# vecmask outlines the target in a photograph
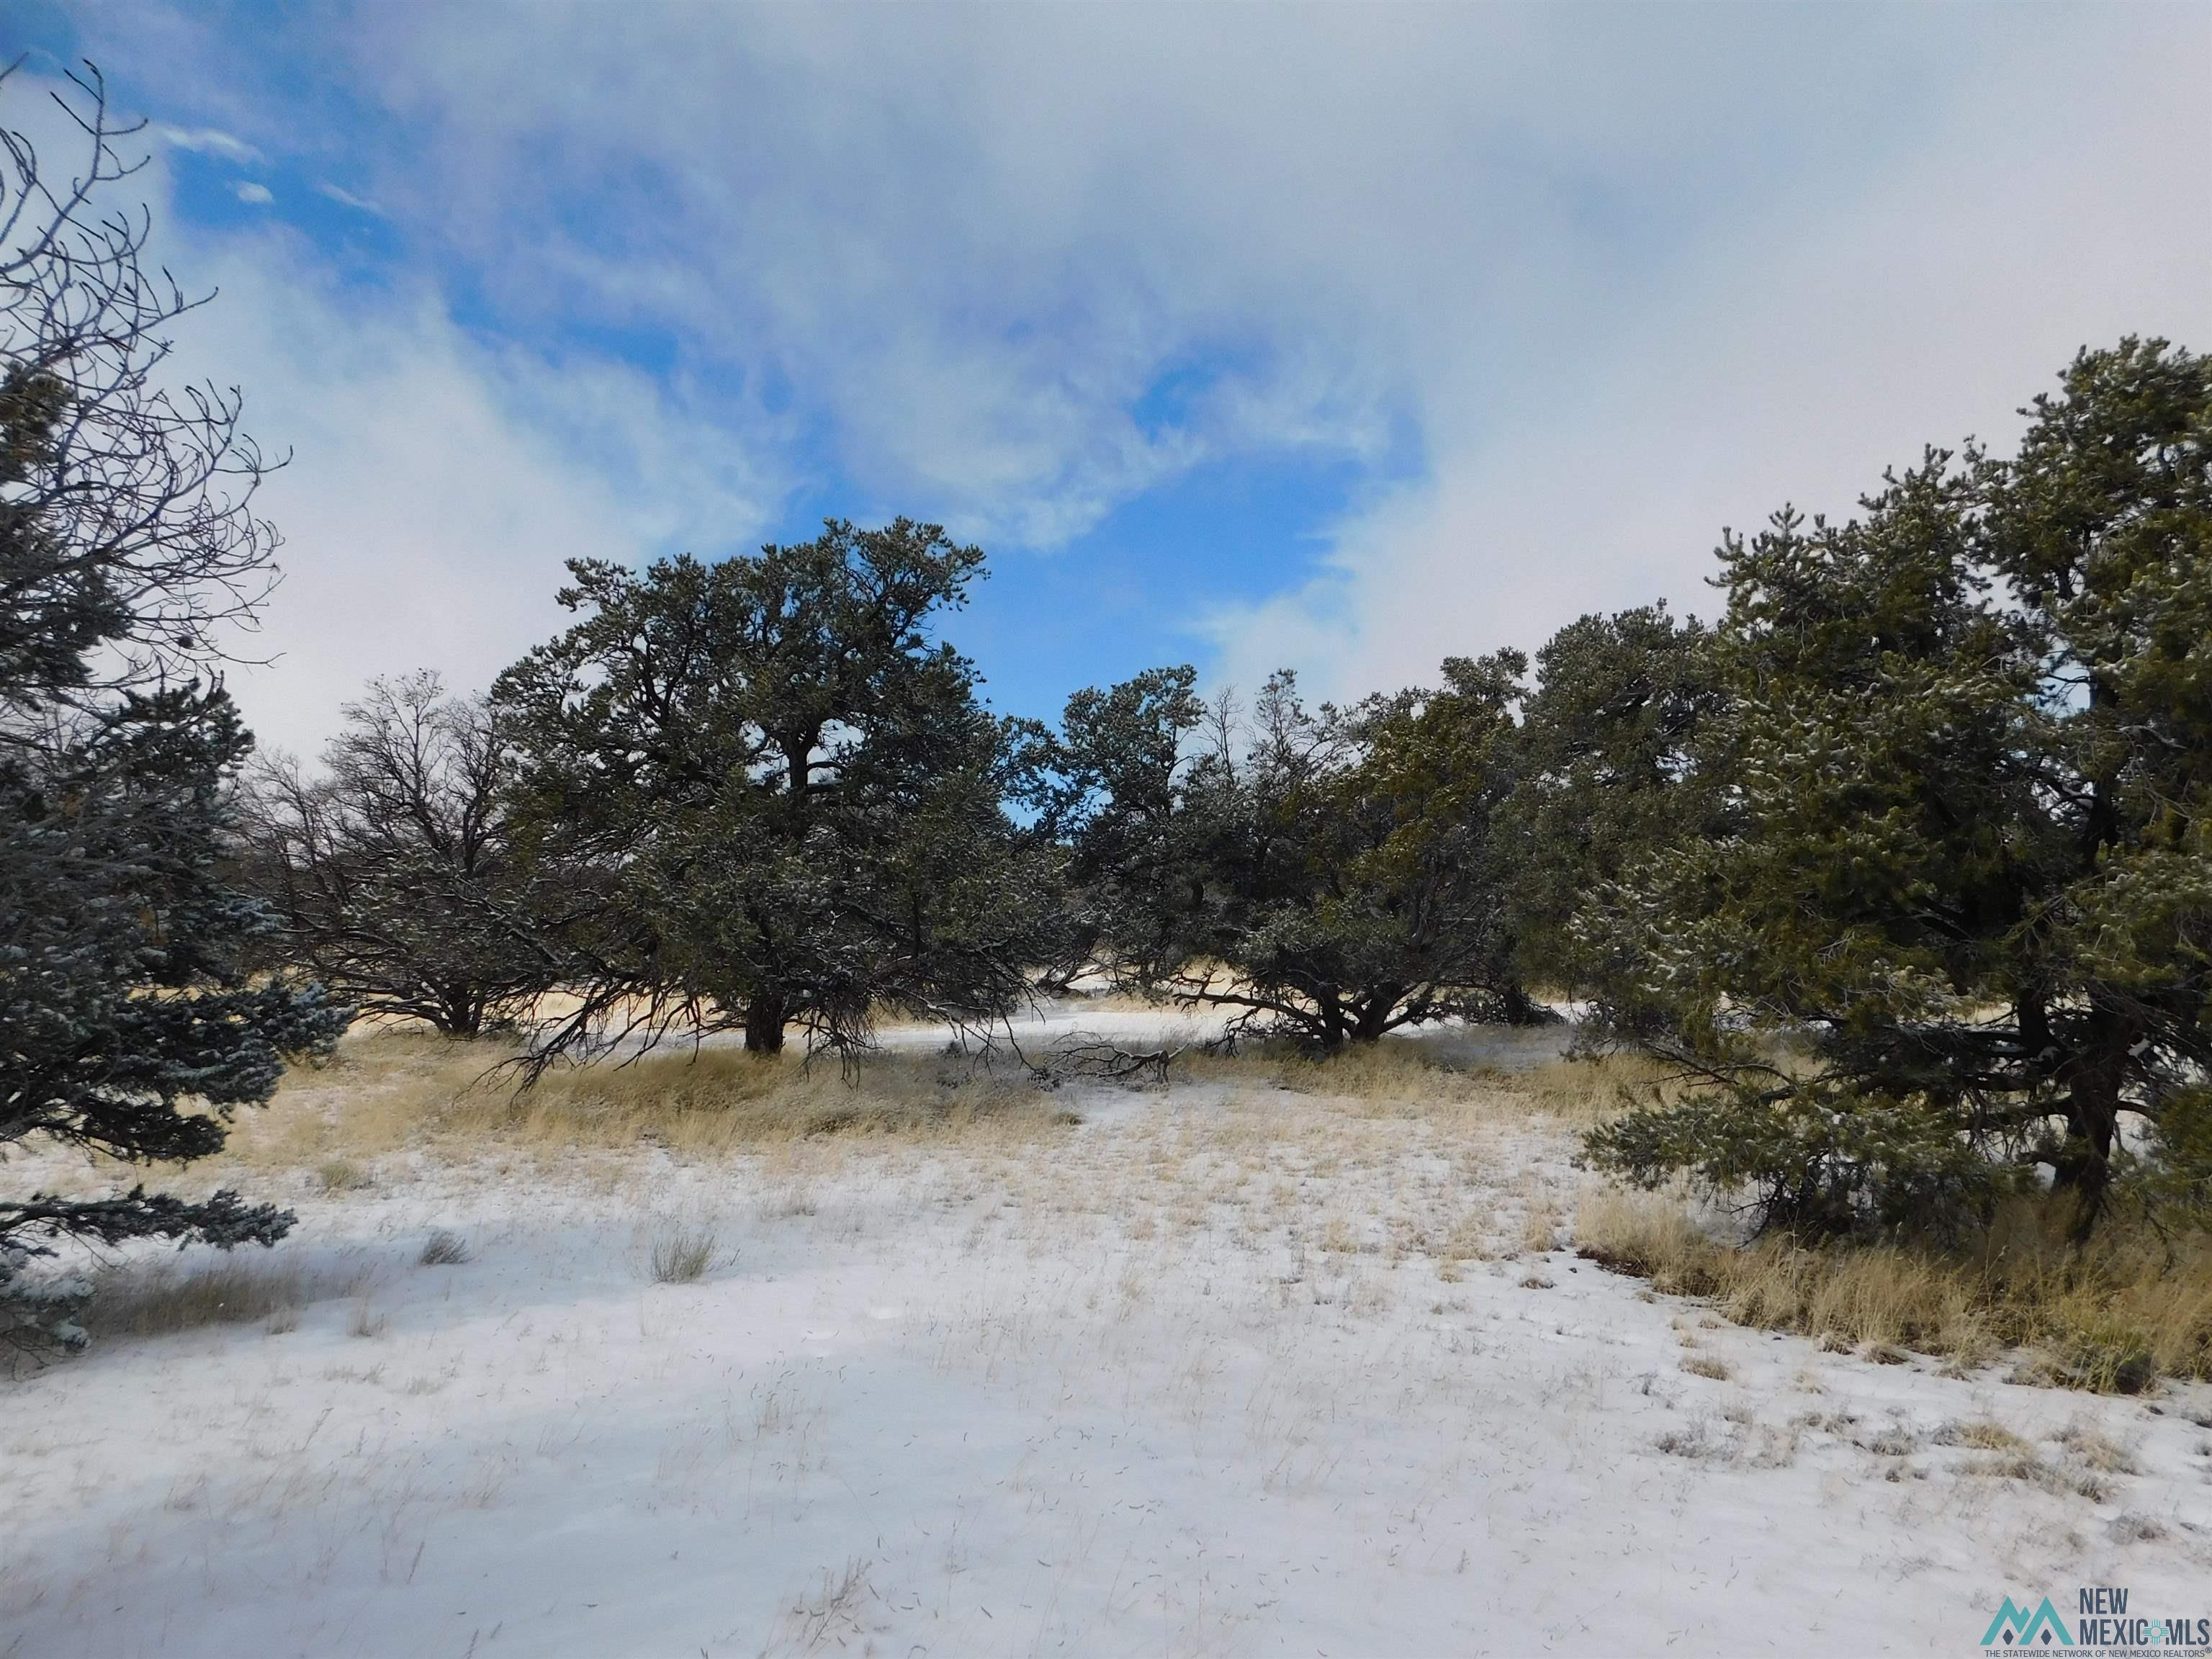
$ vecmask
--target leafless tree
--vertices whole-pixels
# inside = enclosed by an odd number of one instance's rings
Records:
[[[249,505],[273,463],[241,428],[238,389],[179,382],[167,328],[213,295],[189,296],[167,272],[146,264],[151,222],[145,209],[112,207],[112,186],[145,165],[124,148],[145,124],[117,122],[100,71],[87,64],[52,98],[82,143],[73,170],[52,171],[23,131],[0,127],[0,428],[15,439],[0,461],[0,701],[18,714],[66,690],[79,698],[188,677],[227,657],[275,580],[276,530]],[[21,58],[0,70],[0,88],[23,71]]]
[[[433,672],[372,681],[362,700],[344,708],[345,724],[313,775],[287,755],[256,765],[247,778],[244,830],[252,884],[282,917],[285,953],[362,1011],[417,1018],[451,1035],[472,1036],[546,988],[554,976],[550,957],[526,917],[524,877],[513,857],[501,797],[510,760],[483,698],[448,696]]]

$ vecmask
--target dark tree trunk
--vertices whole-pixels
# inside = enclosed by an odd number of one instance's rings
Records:
[[[1316,994],[1315,1000],[1319,1012],[1317,1031],[1320,1050],[1325,1054],[1334,1054],[1341,1050],[1346,1039],[1347,1025],[1340,1002],[1332,991]]]
[[[787,1004],[780,994],[764,991],[757,993],[747,1004],[744,1029],[744,1049],[750,1054],[772,1057],[782,1051],[787,1013]]]
[[[2107,1202],[2111,1182],[2111,1156],[2118,1138],[2118,1121],[2132,1031],[2125,1021],[2110,1010],[2096,1007],[2089,1015],[2089,1041],[2059,1066],[2059,1078],[2068,1085],[2068,1138],[2055,1169],[2055,1185],[2078,1196],[2081,1209],[2075,1224],[2076,1238],[2087,1238]]]
[[[1352,1040],[1363,1044],[1374,1044],[1383,1036],[1389,1018],[1397,1004],[1399,993],[1394,987],[1372,989],[1359,1008],[1351,1035]]]
[[[483,1000],[472,987],[448,987],[440,997],[442,1012],[436,1023],[446,1036],[473,1039],[482,1033]]]
[[[1535,1001],[1519,983],[1509,981],[1499,993],[1504,1020],[1509,1025],[1517,1027],[1539,1025],[1550,1023],[1554,1017],[1549,1008]]]

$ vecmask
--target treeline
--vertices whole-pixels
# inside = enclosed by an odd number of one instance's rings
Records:
[[[1097,985],[1228,1012],[1230,1033],[1286,1038],[1323,1054],[1431,1021],[1556,1018],[1528,988],[1572,986],[1588,975],[1571,923],[1595,886],[1673,836],[1707,786],[1694,741],[1717,707],[1705,631],[1656,608],[1576,623],[1539,655],[1448,660],[1439,686],[1310,708],[1285,672],[1253,696],[1202,698],[1187,665],[1074,695],[1056,728],[989,712],[971,663],[937,637],[984,561],[933,526],[902,520],[878,531],[832,520],[817,539],[709,564],[679,557],[640,571],[579,561],[559,599],[579,620],[498,677],[488,696],[453,696],[428,672],[373,682],[313,772],[283,757],[247,773],[237,844],[241,879],[281,919],[270,963],[306,972],[357,1010],[416,1018],[456,1036],[536,1017],[545,993],[562,992],[558,1019],[532,1032],[538,1060],[660,1031],[742,1030],[747,1048],[772,1054],[793,1029],[831,1047],[861,1045],[885,1012],[985,1031],[1042,994]]]
[[[1687,1175],[1801,1234],[1958,1225],[2038,1178],[2077,1193],[2085,1230],[2123,1189],[2176,1217],[2212,1209],[2212,359],[2136,338],[2078,356],[2010,453],[1929,451],[1838,524],[1784,514],[1720,547],[1711,626],[1651,606],[1581,619],[1536,652],[1446,660],[1432,686],[1315,707],[1285,672],[1240,700],[1170,666],[1072,696],[1056,726],[994,714],[971,663],[945,641],[984,558],[928,524],[828,525],[815,539],[725,561],[571,566],[570,625],[471,696],[420,672],[372,684],[317,765],[258,761],[217,673],[220,630],[254,613],[276,537],[250,509],[264,465],[221,388],[165,389],[166,329],[197,303],[142,268],[144,221],[95,206],[126,167],[94,77],[80,86],[90,163],[64,189],[17,135],[0,164],[0,1146],[36,1134],[137,1160],[188,1158],[218,1148],[230,1109],[268,1097],[287,1057],[326,1049],[356,1012],[410,1016],[459,1036],[526,1021],[532,1066],[643,1034],[730,1030],[770,1054],[792,1034],[849,1053],[886,1012],[984,1030],[1037,995],[1096,983],[1227,1014],[1230,1032],[1332,1054],[1437,1020],[1540,1021],[1571,1000],[1589,1041],[1657,1056],[1668,1081],[1589,1140],[1598,1164],[1647,1184]],[[290,1218],[226,1194],[197,1205],[137,1192],[106,1200],[0,1202],[0,1290],[45,1234],[271,1240]]]
[[[1201,697],[1191,667],[1165,667],[1071,697],[1056,727],[991,714],[970,663],[940,639],[984,560],[930,525],[828,526],[817,539],[717,562],[573,566],[572,627],[501,674],[485,699],[450,696],[427,674],[374,684],[312,777],[288,763],[252,775],[242,846],[247,884],[283,917],[282,959],[351,1004],[471,1035],[558,988],[573,999],[533,1048],[538,1061],[636,1030],[742,1029],[748,1048],[774,1053],[790,1028],[839,1048],[862,1043],[881,1011],[984,1028],[1042,990],[1092,982],[1229,1014],[1229,1033],[1288,1039],[1322,1054],[1437,1020],[1538,1021],[1563,997],[1585,1003],[1593,1040],[1638,1047],[1669,1062],[1673,1085],[1591,1140],[1603,1164],[1653,1184],[1686,1170],[1801,1233],[1936,1223],[1976,1214],[2040,1164],[2094,1217],[2125,1166],[2200,1204],[2212,1134],[2206,1087],[2212,974],[2212,498],[2206,485],[2212,363],[2160,342],[2081,354],[2010,456],[1930,451],[1838,525],[1785,513],[1718,551],[1724,609],[1711,628],[1652,606],[1576,622],[1537,652],[1446,660],[1436,685],[1315,708],[1283,672],[1250,696]]]

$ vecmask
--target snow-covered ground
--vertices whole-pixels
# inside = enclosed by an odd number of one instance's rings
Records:
[[[506,1174],[392,1158],[368,1191],[301,1201],[301,1230],[276,1255],[350,1292],[313,1303],[292,1330],[252,1325],[124,1340],[0,1389],[0,1655],[356,1655],[1941,1653],[1973,1653],[2002,1597],[2074,1613],[2077,1586],[2116,1585],[2158,1616],[2212,1617],[2212,1389],[2106,1400],[1870,1360],[1717,1322],[1571,1255],[1571,1133],[1510,1104],[1400,1109],[1213,1080],[1156,1092],[1063,1093],[1084,1121],[1042,1140],[820,1139],[707,1165],[647,1152]],[[644,1264],[658,1228],[712,1226],[719,1259],[699,1283],[654,1284]],[[473,1257],[458,1267],[417,1263],[434,1226],[465,1234]]]

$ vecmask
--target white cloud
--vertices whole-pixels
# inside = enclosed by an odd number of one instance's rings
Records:
[[[212,155],[239,163],[257,163],[263,159],[260,149],[224,131],[210,127],[190,129],[165,125],[154,127],[155,136],[169,149]]]
[[[191,273],[222,290],[180,338],[181,367],[244,388],[250,429],[273,450],[292,449],[291,465],[270,477],[256,506],[283,532],[283,579],[259,633],[238,643],[240,655],[276,657],[270,665],[234,670],[230,684],[264,743],[312,752],[334,726],[337,708],[372,675],[431,665],[458,687],[476,688],[563,622],[552,599],[572,556],[632,561],[690,545],[756,540],[773,494],[665,392],[636,374],[596,364],[572,367],[488,352],[456,325],[434,295],[417,290],[387,300],[327,283],[295,241],[276,233],[191,254]]]
[[[234,185],[234,191],[238,200],[246,204],[257,205],[268,204],[273,200],[272,192],[266,186],[256,182],[244,181]]]
[[[1425,425],[1434,450],[1429,474],[1338,529],[1332,570],[1299,592],[1216,617],[1224,676],[1249,684],[1282,661],[1304,665],[1322,690],[1352,692],[1430,678],[1443,655],[1535,644],[1576,615],[1667,599],[1710,615],[1718,599],[1705,586],[1722,527],[1754,528],[1784,502],[1841,518],[1883,471],[1972,434],[2001,444],[2019,429],[2016,409],[2051,382],[2076,349],[2138,332],[2212,346],[2212,215],[2202,210],[2201,151],[2175,139],[2201,123],[2212,33],[2198,13],[2166,38],[2075,38],[2064,55],[2015,58],[1960,100],[1917,151],[1817,205],[1707,244],[1643,304],[1601,362],[1566,358],[1553,387],[1521,390],[1510,422],[1483,418],[1480,386],[1458,373],[1425,382]]]
[[[1207,458],[1286,443],[1370,453],[1395,414],[1409,412],[1431,463],[1425,477],[1341,528],[1341,582],[1223,621],[1235,657],[1297,647],[1329,677],[1362,682],[1450,648],[1532,637],[1576,608],[1686,591],[1721,523],[1794,494],[1844,501],[1881,460],[2008,409],[2078,344],[2203,285],[2193,98],[2212,91],[2204,13],[1461,11],[850,13],[538,11],[528,31],[488,30],[442,13],[369,13],[359,53],[403,119],[434,137],[435,167],[411,167],[502,302],[521,315],[584,310],[666,323],[710,356],[786,376],[823,410],[846,470],[888,501],[945,512],[974,534],[1049,546],[1088,526],[1118,502]],[[1164,369],[1225,364],[1182,426],[1143,428],[1131,409]]]
[[[315,187],[319,194],[342,205],[371,216],[382,216],[382,210],[374,202],[358,196],[330,181],[319,181]]]
[[[384,108],[398,144],[347,157],[396,224],[442,245],[516,337],[579,321],[669,336],[696,384],[672,392],[579,356],[550,370],[487,355],[428,301],[370,325],[331,301],[316,325],[377,346],[324,411],[312,345],[283,353],[270,372],[335,424],[314,465],[340,467],[342,513],[303,485],[295,514],[326,547],[352,546],[351,511],[413,516],[382,497],[455,498],[482,544],[439,542],[449,605],[481,581],[511,585],[515,548],[580,519],[648,543],[691,528],[632,508],[722,489],[751,510],[774,499],[765,460],[823,444],[862,495],[841,509],[932,512],[987,542],[1060,543],[1133,495],[1209,459],[1283,445],[1371,458],[1410,430],[1420,474],[1337,526],[1332,570],[1311,587],[1214,618],[1224,671],[1244,681],[1288,660],[1328,691],[1428,677],[1443,653],[1534,642],[1577,611],[1668,596],[1694,606],[1720,526],[1753,524],[1784,499],[1837,510],[1923,441],[1999,430],[2078,345],[2139,328],[2212,345],[2212,228],[2201,184],[2212,15],[2201,9],[1530,9],[844,10],[541,8],[523,14],[388,8],[349,13],[327,77]],[[381,397],[410,392],[445,404],[497,473],[461,489],[451,446],[386,428]],[[1199,377],[1180,420],[1139,421],[1139,400],[1179,367]],[[497,502],[544,478],[561,512],[501,528]],[[262,137],[281,116],[215,105],[205,112]],[[182,40],[168,59],[205,66],[221,55]],[[383,471],[349,459],[356,431]]]

